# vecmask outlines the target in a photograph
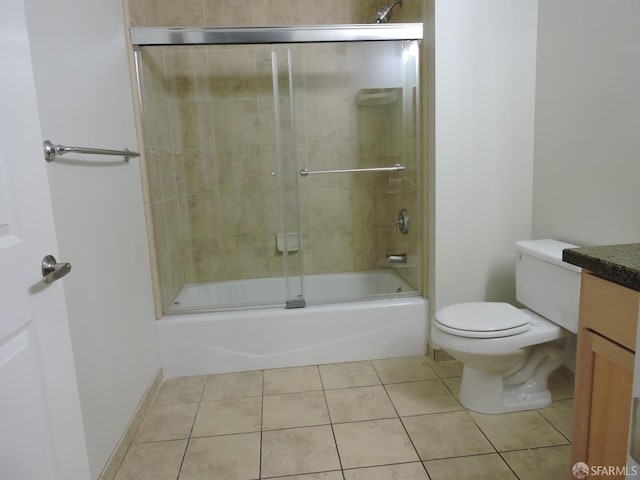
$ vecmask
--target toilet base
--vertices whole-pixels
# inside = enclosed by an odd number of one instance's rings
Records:
[[[508,375],[494,372],[489,372],[476,369],[465,363],[459,397],[461,404],[470,410],[481,413],[495,414],[543,408],[551,404],[552,398],[547,382],[549,375],[562,364],[562,347],[564,339],[556,342],[532,348],[527,358],[516,372]]]

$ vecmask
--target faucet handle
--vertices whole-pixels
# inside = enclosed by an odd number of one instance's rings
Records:
[[[407,209],[402,209],[399,213],[396,221],[394,224],[394,232],[399,231],[405,235],[409,233],[409,217]]]

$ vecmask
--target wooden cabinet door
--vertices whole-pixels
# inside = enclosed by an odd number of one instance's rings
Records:
[[[622,467],[626,466],[629,422],[633,379],[634,353],[623,347],[587,329],[581,329],[578,348],[578,368],[576,374],[576,396],[574,410],[574,440],[572,452],[572,465],[581,460],[591,466],[607,466]],[[606,478],[624,478],[608,476]]]

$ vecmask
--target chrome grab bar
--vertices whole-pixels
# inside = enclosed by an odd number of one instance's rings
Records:
[[[324,170],[316,170],[312,171],[305,168],[299,171],[300,176],[305,177],[312,174],[319,174],[342,173],[353,173],[370,172],[393,171],[402,171],[406,168],[400,164],[396,164],[391,167],[362,168],[350,169]]]
[[[49,140],[43,141],[45,161],[52,162],[59,156],[69,153],[91,154],[104,155],[123,156],[125,162],[128,162],[131,157],[138,157],[141,155],[137,152],[131,151],[126,148],[123,150],[115,150],[94,148],[82,147],[71,147],[60,145],[55,145]]]

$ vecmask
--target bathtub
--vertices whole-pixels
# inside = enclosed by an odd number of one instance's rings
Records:
[[[196,375],[352,361],[421,354],[426,352],[428,336],[427,320],[428,300],[411,293],[411,287],[391,270],[305,276],[306,308],[286,309],[282,305],[270,306],[267,300],[274,297],[272,289],[284,288],[284,279],[260,279],[187,285],[176,299],[179,303],[172,308],[172,314],[165,316],[157,322],[164,375],[168,377]],[[265,306],[257,308],[196,313],[180,313],[209,303],[220,306],[225,295],[232,295],[235,301],[242,301],[251,290],[254,300],[257,288],[264,293]],[[349,299],[369,296],[369,300],[322,304],[327,298]],[[396,291],[395,298],[376,298],[381,292]]]

